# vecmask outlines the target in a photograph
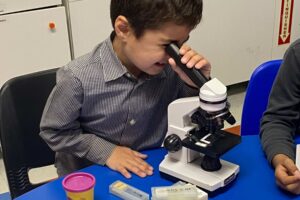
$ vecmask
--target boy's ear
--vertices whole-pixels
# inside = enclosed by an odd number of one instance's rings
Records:
[[[117,36],[123,39],[126,39],[128,35],[129,35],[132,30],[128,21],[126,17],[121,15],[116,18],[114,26],[115,32]]]

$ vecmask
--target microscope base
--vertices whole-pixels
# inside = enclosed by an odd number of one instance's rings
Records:
[[[219,171],[210,172],[203,170],[200,166],[202,157],[199,158],[190,163],[184,163],[174,159],[170,158],[167,154],[164,159],[159,166],[159,171],[171,176],[182,180],[196,185],[208,191],[213,191],[217,189],[225,186],[234,180],[239,171],[239,166],[229,162],[220,159],[222,167]]]

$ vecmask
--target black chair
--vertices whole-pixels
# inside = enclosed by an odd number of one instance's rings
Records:
[[[22,194],[44,183],[32,184],[29,179],[28,173],[29,169],[50,165],[54,163],[55,158],[55,154],[39,136],[39,126],[43,110],[47,99],[56,82],[56,73],[57,69],[52,69],[21,76],[13,78],[5,83],[2,87],[0,93],[0,136],[4,163],[10,192],[12,198],[15,198]]]

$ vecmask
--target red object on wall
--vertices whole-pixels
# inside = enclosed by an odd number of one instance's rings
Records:
[[[49,22],[48,26],[49,24],[49,29],[51,30],[55,30],[56,26],[54,22]]]
[[[279,31],[278,38],[278,45],[282,45],[285,44],[290,43],[291,35],[292,20],[293,14],[293,10],[294,0],[282,0],[281,10],[280,21]]]

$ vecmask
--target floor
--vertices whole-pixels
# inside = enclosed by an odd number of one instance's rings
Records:
[[[236,119],[236,124],[232,126],[232,125],[225,124],[225,128],[229,128],[235,126],[240,125],[241,121],[241,116],[242,108],[244,100],[245,92],[247,85],[246,83],[243,83],[234,85],[228,87],[228,101],[230,102],[231,106],[230,110],[233,115]],[[47,167],[41,168],[33,170],[29,172],[30,178],[31,181],[35,183],[40,182],[44,180],[49,180],[54,178],[57,177],[56,171],[54,167],[53,166],[49,166]],[[3,161],[1,156],[0,158],[0,194],[4,193],[9,191],[8,188]]]

